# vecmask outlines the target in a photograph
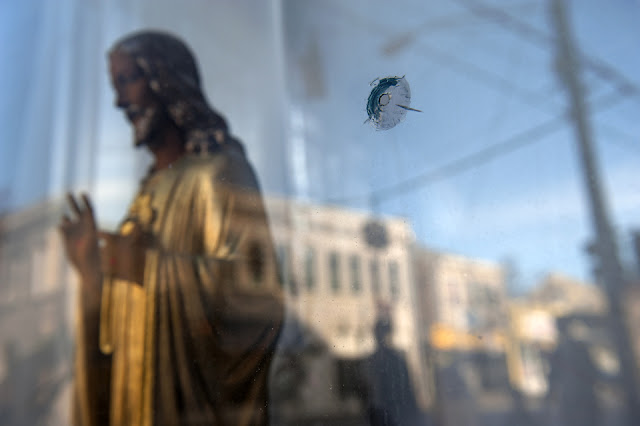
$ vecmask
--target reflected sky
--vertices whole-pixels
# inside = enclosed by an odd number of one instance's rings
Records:
[[[267,191],[313,202],[407,217],[421,242],[435,249],[498,261],[507,257],[516,261],[526,287],[545,271],[558,270],[585,280],[591,277],[583,247],[592,234],[572,130],[565,116],[567,97],[554,71],[553,39],[547,2],[526,0],[399,1],[393,4],[380,1],[233,1],[180,3],[171,1],[96,2],[92,7],[64,0],[55,9],[38,0],[3,3],[0,21],[3,41],[0,51],[3,62],[14,64],[2,73],[2,142],[0,150],[0,191],[8,189],[16,207],[65,188],[62,145],[70,138],[95,140],[96,145],[77,145],[90,161],[74,172],[74,187],[94,189],[103,224],[116,224],[149,160],[144,153],[132,153],[128,124],[114,107],[106,73],[105,49],[122,34],[140,27],[166,28],[182,35],[197,53],[210,101],[228,117],[233,132],[244,142]],[[595,140],[614,225],[622,238],[637,223],[640,189],[637,177],[640,127],[640,58],[637,53],[640,42],[640,2],[631,0],[574,0],[568,2],[575,37],[585,56],[615,70],[615,75],[599,72],[592,62],[585,64],[584,81],[587,86]],[[411,85],[412,105],[422,110],[389,131],[378,132],[366,123],[365,105],[373,78],[404,74]],[[74,86],[69,79],[71,52],[79,47],[77,33],[92,37],[82,48],[83,79],[81,88],[91,89],[96,103],[88,109],[88,94],[63,97]],[[616,92],[619,74],[632,84],[636,95]],[[35,122],[53,108],[55,112],[49,126]],[[65,127],[76,119],[83,124],[74,134]],[[53,68],[60,81],[54,86],[46,85]],[[49,45],[41,43],[51,31],[57,35]],[[65,28],[65,22],[74,22],[75,33]],[[76,108],[77,116],[60,113]]]
[[[290,52],[304,51],[314,38],[319,44],[329,92],[323,97],[305,98],[302,75],[297,100],[308,123],[309,151],[325,152],[324,164],[312,176],[311,199],[410,217],[419,239],[429,246],[474,257],[498,260],[510,256],[518,262],[526,286],[541,273],[557,269],[587,280],[590,273],[582,248],[591,232],[572,130],[565,117],[566,96],[554,70],[553,36],[546,2],[502,1],[405,2],[395,7],[379,3],[328,1],[320,4],[289,2],[288,33],[303,36],[287,38]],[[594,135],[612,210],[612,218],[621,234],[637,224],[635,215],[640,204],[635,168],[640,152],[637,143],[640,128],[636,119],[640,108],[639,95],[618,94],[614,77],[598,75],[589,67],[584,76],[593,112]],[[598,2],[573,2],[569,4],[577,40],[586,56],[607,63],[637,87],[640,64],[634,52],[640,44],[640,33],[633,24],[640,15],[639,2],[609,2],[605,12]],[[362,100],[368,96],[368,82],[380,75],[405,75],[411,83],[412,105],[424,110],[387,132],[378,132],[362,124]],[[489,13],[476,12],[477,5],[485,5],[513,17],[513,22],[498,21]],[[611,96],[612,102],[602,107],[601,96]],[[515,26],[522,21],[531,32]]]

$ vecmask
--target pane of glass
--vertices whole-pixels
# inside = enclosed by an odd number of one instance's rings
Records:
[[[0,105],[0,422],[4,425],[87,425],[109,413],[113,424],[242,424],[245,418],[260,424],[555,425],[635,425],[640,417],[640,206],[638,170],[640,123],[640,5],[639,1],[499,0],[322,0],[238,0],[204,1],[146,0],[20,0],[0,6],[0,59],[2,70]]]

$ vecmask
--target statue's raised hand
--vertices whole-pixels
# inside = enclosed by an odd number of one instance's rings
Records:
[[[71,215],[64,215],[59,228],[63,237],[64,245],[68,259],[82,276],[88,276],[100,272],[100,255],[98,241],[98,234],[93,209],[89,197],[85,194],[81,195],[81,202],[80,204],[72,194],[68,194],[67,197],[71,211]]]

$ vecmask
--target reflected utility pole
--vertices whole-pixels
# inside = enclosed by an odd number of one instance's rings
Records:
[[[566,14],[565,0],[551,0],[551,13],[552,25],[556,32],[556,47],[557,51],[556,62],[558,73],[568,92],[571,116],[577,141],[583,175],[588,193],[595,236],[592,254],[608,299],[611,331],[620,361],[620,375],[623,381],[630,419],[638,419],[640,415],[638,392],[636,384],[636,371],[629,331],[622,303],[622,297],[626,286],[624,280],[616,243],[609,219],[596,160],[593,150],[592,134],[589,121],[589,115],[580,74],[581,67],[579,54],[574,45]]]

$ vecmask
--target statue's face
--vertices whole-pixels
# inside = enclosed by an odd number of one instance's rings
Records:
[[[117,51],[110,54],[110,71],[112,85],[116,93],[116,106],[124,111],[134,130],[134,146],[158,144],[159,140],[158,136],[169,123],[169,118],[163,106],[151,90],[142,72],[131,56],[123,52]]]

